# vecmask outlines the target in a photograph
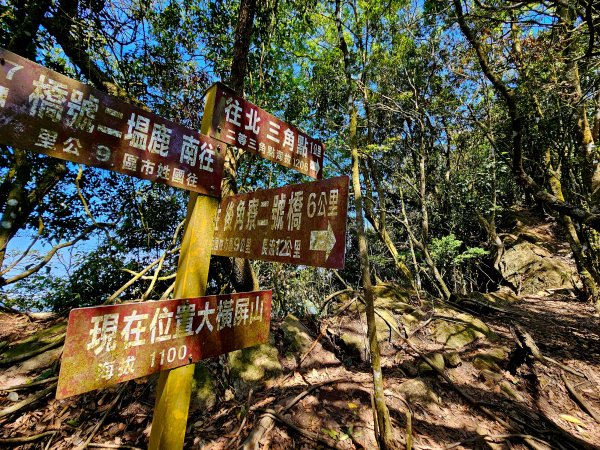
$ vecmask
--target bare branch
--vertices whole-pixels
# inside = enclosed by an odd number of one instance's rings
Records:
[[[67,247],[71,247],[81,240],[87,237],[93,230],[115,226],[111,223],[96,223],[89,226],[78,236],[73,240],[56,245],[50,250],[42,260],[42,261],[33,267],[15,276],[10,278],[3,283],[6,285],[11,284],[27,277],[37,272],[49,263],[55,254],[60,250]]]
[[[39,219],[38,233],[24,252],[12,263],[6,268],[0,272],[0,276],[3,276],[19,264],[29,253],[31,249],[39,239],[43,231],[44,227],[43,222],[41,216]]]

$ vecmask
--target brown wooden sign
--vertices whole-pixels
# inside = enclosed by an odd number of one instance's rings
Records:
[[[70,313],[56,396],[60,399],[147,375],[165,369],[170,369],[268,341],[272,293],[268,291],[255,292],[162,301],[156,301],[74,309]]]
[[[0,143],[30,150],[73,162],[86,164],[213,196],[219,196],[224,153],[219,142],[86,85],[43,67],[4,49],[0,49]]]
[[[210,111],[212,106],[212,119],[208,135],[233,146],[252,152],[281,165],[292,168],[313,178],[321,179],[324,153],[324,147],[321,142],[310,137],[305,133],[281,120],[235,94],[231,89],[221,83],[216,83],[211,89],[216,91],[213,105],[207,105],[205,111]]]
[[[345,176],[330,179],[266,190],[228,197],[223,200],[217,213],[212,255],[237,257],[330,268],[343,268],[344,264],[349,178]]]

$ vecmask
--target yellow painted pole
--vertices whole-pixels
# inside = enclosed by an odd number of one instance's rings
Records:
[[[179,259],[174,291],[174,298],[196,297],[204,295],[207,283],[214,228],[214,220],[220,199],[190,193],[185,228]],[[149,445],[149,450],[177,450],[183,448],[189,408],[194,370],[194,363],[182,367],[161,372],[158,384]],[[211,89],[207,94],[201,132],[207,134],[215,99],[215,89]]]

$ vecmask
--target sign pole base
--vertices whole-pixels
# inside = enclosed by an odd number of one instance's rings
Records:
[[[162,371],[158,382],[155,407],[153,417],[150,440],[148,448],[152,450],[157,449],[182,449],[184,443],[194,370],[195,365],[191,364],[175,369]]]
[[[207,283],[214,229],[214,220],[219,202],[218,199],[191,193],[188,208],[188,214],[178,264],[174,298],[196,297],[204,295]],[[158,386],[149,445],[149,450],[171,450],[182,449],[184,443],[194,370],[194,364],[171,370],[161,372]]]

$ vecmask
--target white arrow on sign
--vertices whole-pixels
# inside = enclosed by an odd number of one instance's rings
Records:
[[[315,174],[318,175],[320,168],[320,166],[318,160],[316,161],[311,160],[310,162],[310,166],[311,170],[314,170]]]
[[[311,231],[310,244],[310,250],[321,251],[325,251],[325,260],[327,260],[331,251],[335,245],[336,241],[335,235],[331,227],[331,225],[328,221],[328,226],[327,230],[315,230]]]

